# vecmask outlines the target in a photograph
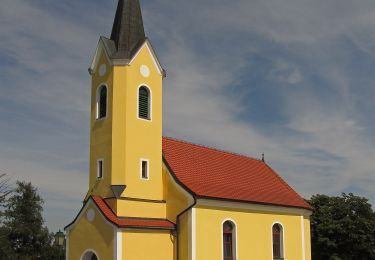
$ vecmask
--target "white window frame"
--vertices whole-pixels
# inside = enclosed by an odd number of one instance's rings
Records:
[[[285,235],[285,230],[284,226],[281,222],[277,221],[275,222],[273,222],[271,226],[271,244],[272,260],[274,260],[273,249],[273,226],[276,224],[280,225],[282,229],[282,235],[281,240],[282,238],[281,245],[281,259],[286,259],[285,248],[285,243],[284,239]]]
[[[227,218],[223,220],[221,224],[221,248],[222,260],[224,259],[224,246],[223,248],[224,243],[223,239],[223,235],[224,229],[223,231],[223,226],[226,221],[228,221],[232,223],[234,227],[233,228],[234,234],[232,242],[232,250],[234,250],[233,254],[234,256],[234,260],[237,260],[238,258],[238,247],[237,230],[237,224],[234,220],[230,218]]]
[[[99,180],[103,179],[104,175],[104,159],[98,159],[96,165],[96,176],[97,180]],[[100,161],[101,163],[101,177],[99,176],[100,168],[99,170],[100,166],[99,168],[100,165]]]
[[[95,118],[97,120],[103,120],[107,118],[108,114],[108,103],[109,89],[107,85],[108,84],[103,83],[101,84],[99,84],[96,90],[96,100],[95,107],[96,105],[95,111],[96,109],[95,114],[96,115]],[[101,87],[105,87],[107,91],[106,100],[106,115],[103,117],[99,117],[100,98],[100,90],[103,88]]]
[[[86,260],[84,259],[87,253],[91,253],[96,255],[97,259],[100,260],[100,258],[96,251],[92,249],[86,249],[81,255],[80,260]]]
[[[146,181],[150,179],[150,163],[149,159],[147,159],[141,158],[140,161],[140,178],[141,180],[145,180]],[[143,166],[143,162],[146,162],[147,164],[147,178],[144,178],[142,174]]]
[[[146,84],[144,83],[142,84],[140,84],[137,89],[137,102],[136,113],[136,117],[140,120],[142,120],[148,122],[152,122],[152,103],[153,97],[151,88]],[[139,117],[139,91],[141,87],[146,87],[148,89],[149,93],[149,119],[147,119]]]

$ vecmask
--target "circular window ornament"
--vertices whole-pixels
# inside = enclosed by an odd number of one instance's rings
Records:
[[[104,76],[105,75],[107,71],[107,67],[106,64],[101,64],[99,68],[99,76]]]
[[[89,209],[87,212],[86,216],[88,221],[91,222],[95,219],[95,213],[93,209]]]
[[[150,68],[149,70],[148,66],[144,65],[141,65],[140,70],[141,75],[144,77],[149,77],[150,73]]]

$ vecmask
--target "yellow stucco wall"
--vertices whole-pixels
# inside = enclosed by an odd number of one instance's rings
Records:
[[[242,210],[237,210],[205,208],[196,208],[196,233],[195,237],[196,249],[196,260],[213,260],[222,259],[222,224],[226,219],[230,219],[236,224],[237,250],[238,259],[255,260],[272,259],[272,242],[271,227],[276,222],[283,224],[284,234],[284,258],[290,260],[302,260],[302,240],[301,215],[291,215],[262,212],[254,212]],[[307,256],[305,259],[310,260]]]
[[[108,188],[112,181],[112,148],[111,150],[112,142],[112,116],[113,112],[112,108],[113,92],[113,70],[104,52],[101,52],[97,68],[93,73],[92,77],[91,96],[91,106],[90,137],[90,165],[89,169],[90,173],[89,182],[89,193],[98,194],[104,197],[110,196],[111,192]],[[96,106],[97,90],[103,85],[107,85],[107,117],[96,120]],[[102,159],[104,160],[104,170],[103,179],[99,180],[97,178],[97,160]],[[98,71],[101,64],[105,64],[107,69],[106,73],[102,76],[100,76]]]
[[[69,230],[68,249],[69,256],[68,257],[69,260],[79,260],[84,252],[88,249],[93,249],[98,255],[100,259],[113,259],[114,245],[114,228],[106,222],[94,206],[90,205],[84,210],[81,218],[77,220],[76,224]],[[86,215],[88,210],[93,209],[95,213],[95,217],[92,222],[88,221]]]
[[[126,191],[121,195],[127,197],[158,200],[163,200],[162,177],[162,77],[146,43],[129,65],[111,65],[106,58],[105,52],[99,53],[100,56],[97,67],[92,76],[91,121],[90,160],[90,189],[94,188],[92,193],[106,197],[113,196],[109,185],[127,185]],[[138,90],[141,85],[149,88],[151,95],[151,120],[138,119]],[[97,89],[104,83],[108,86],[108,109],[106,118],[98,120],[96,118],[96,97]],[[149,159],[149,179],[147,180],[141,178],[141,159]],[[104,176],[103,180],[97,180],[97,159],[104,159]],[[143,77],[140,71],[141,66],[148,66],[150,73],[148,77]],[[100,77],[98,70],[102,64],[107,64],[107,72]]]
[[[123,144],[120,142],[113,142],[113,147],[112,152],[113,156],[114,184],[126,184],[127,188],[122,196],[137,198],[159,200],[163,200],[162,183],[162,76],[158,72],[148,48],[145,44],[129,66],[115,66],[114,83],[117,89],[126,89],[125,98],[120,91],[117,95],[115,89],[114,98],[114,109],[115,111],[113,123],[113,137],[117,140],[123,139]],[[138,88],[143,85],[148,87],[151,92],[151,120],[138,119]],[[149,180],[144,180],[140,178],[140,163],[141,158],[149,160]],[[140,66],[145,65],[150,69],[150,73],[149,77],[143,77],[140,72]]]
[[[164,197],[167,202],[166,207],[166,217],[171,221],[175,223],[177,215],[186,209],[190,204],[191,206],[193,200],[189,194],[181,187],[175,182],[167,171],[165,165],[163,165],[163,169]]]
[[[123,251],[123,259],[134,260],[174,260],[175,254],[174,246],[175,242],[175,238],[174,238],[169,231],[144,231],[128,230],[124,231],[122,239]]]
[[[147,218],[160,218],[165,219],[166,217],[166,203],[164,202],[151,202],[143,201],[121,200],[117,200],[117,210],[116,212],[118,216],[136,217]]]

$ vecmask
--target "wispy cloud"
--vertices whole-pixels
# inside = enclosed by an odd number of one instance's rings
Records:
[[[375,114],[373,102],[375,95],[375,77],[372,71],[375,66],[375,3],[371,1],[326,1],[288,0],[280,2],[259,0],[215,1],[174,1],[156,0],[142,2],[146,30],[168,74],[164,84],[164,130],[165,134],[258,157],[265,151],[267,161],[299,192],[306,197],[316,193],[336,194],[340,192],[354,191],[375,201],[374,186]],[[5,0],[0,12],[0,32],[3,37],[0,43],[0,76],[1,80],[0,117],[2,121],[0,145],[1,170],[13,174],[15,179],[29,180],[39,187],[46,200],[46,216],[48,225],[55,230],[69,222],[80,207],[80,202],[87,189],[90,82],[87,68],[96,46],[99,35],[109,35],[117,1],[47,1]]]

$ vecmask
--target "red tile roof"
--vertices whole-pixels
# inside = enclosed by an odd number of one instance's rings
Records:
[[[106,218],[109,221],[119,227],[124,228],[138,228],[161,229],[166,229],[171,230],[175,229],[175,224],[167,220],[161,219],[139,218],[120,218],[117,216],[115,214],[103,199],[99,196],[92,196],[92,199]]]
[[[182,141],[164,137],[163,140],[163,154],[165,161],[179,183],[181,183],[196,196],[217,199],[223,199],[284,206],[311,209],[311,206],[301,197],[274,171],[263,161],[236,154]]]

